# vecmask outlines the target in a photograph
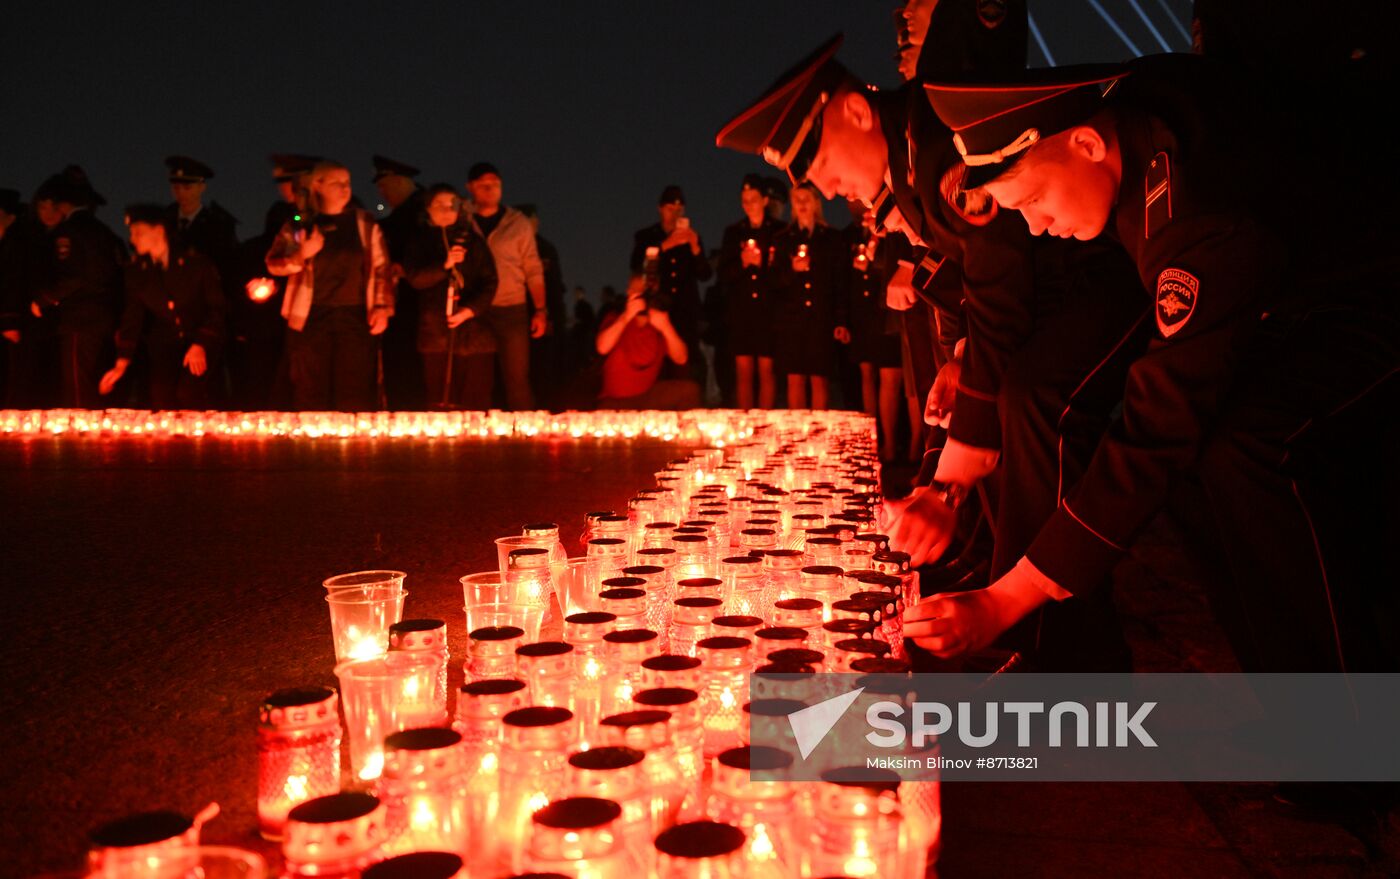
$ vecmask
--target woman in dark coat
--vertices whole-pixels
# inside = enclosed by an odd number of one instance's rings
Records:
[[[774,285],[778,293],[773,331],[776,341],[777,367],[787,375],[788,408],[808,408],[827,409],[829,400],[829,379],[836,357],[835,342],[849,343],[850,336],[846,327],[847,289],[849,277],[849,254],[843,234],[825,224],[821,214],[820,195],[808,184],[800,184],[791,191],[792,223],[775,237],[775,254],[772,262]]]
[[[468,387],[466,357],[495,355],[496,341],[486,323],[478,319],[490,308],[497,284],[495,264],[488,245],[471,227],[454,187],[438,183],[425,192],[426,223],[413,230],[405,245],[404,263],[405,281],[419,292],[417,349],[422,357],[428,403],[446,408],[489,409],[492,388]]]

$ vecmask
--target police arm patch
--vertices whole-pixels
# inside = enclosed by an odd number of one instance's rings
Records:
[[[1194,312],[1198,298],[1199,280],[1191,273],[1180,269],[1168,268],[1159,273],[1155,295],[1155,310],[1157,326],[1164,338],[1169,338],[1185,326]]]

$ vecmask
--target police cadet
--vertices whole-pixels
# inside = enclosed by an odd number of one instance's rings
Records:
[[[867,87],[835,60],[839,35],[810,55],[718,133],[717,145],[759,154],[795,179],[808,179],[826,194],[876,203],[877,217],[898,202],[899,226],[912,242],[929,248],[923,264],[934,269],[926,289],[947,297],[935,303],[945,315],[960,321],[966,338],[959,379],[944,383],[956,389],[947,442],[940,454],[927,456],[938,465],[934,482],[903,501],[887,502],[893,541],[919,564],[939,558],[951,541],[958,502],[980,483],[1003,498],[991,509],[994,537],[989,576],[996,576],[1014,564],[1056,505],[1060,471],[1071,480],[1089,456],[1122,389],[1122,364],[1111,356],[1132,343],[1146,313],[1140,302],[1126,302],[1139,287],[1130,262],[1105,243],[1036,242],[1018,217],[961,188],[962,166],[946,132],[914,85],[886,93]],[[1034,654],[1042,668],[1113,670],[1125,667],[1129,656],[1107,594],[1053,611],[1044,626],[1033,620],[1012,638],[1024,658]],[[961,270],[962,284],[940,284],[937,279],[952,267]],[[930,583],[961,574],[955,566],[923,579]],[[889,282],[910,284],[908,267]],[[986,484],[1000,457],[1001,477]],[[1046,463],[1053,469],[1051,479],[1039,475]]]
[[[728,347],[735,360],[736,388],[735,406],[740,409],[755,408],[755,367],[757,367],[757,407],[770,410],[775,404],[773,291],[770,275],[774,238],[783,224],[769,216],[768,183],[757,174],[744,176],[740,191],[740,204],[744,217],[725,228],[719,253],[718,272],[723,298],[723,314],[728,333]]]
[[[1048,602],[1071,603],[1101,587],[1111,567],[1173,490],[1197,480],[1207,500],[1185,510],[1189,521],[1214,524],[1233,584],[1214,597],[1245,671],[1396,671],[1397,619],[1393,572],[1396,425],[1400,271],[1389,223],[1373,217],[1392,208],[1396,176],[1368,160],[1375,144],[1352,138],[1346,116],[1298,130],[1279,120],[1253,118],[1259,101],[1197,57],[1157,56],[1106,69],[1060,68],[999,85],[928,85],[927,92],[969,170],[966,185],[983,186],[1004,210],[1021,212],[1033,233],[1090,240],[1107,228],[1135,262],[1151,308],[1154,340],[1129,371],[1123,413],[1018,564],[986,590],[929,598],[909,613],[906,631],[943,656],[975,649],[1034,608]],[[1338,206],[1336,192],[1357,196]]]
[[[225,301],[218,273],[211,259],[192,246],[172,244],[167,213],[158,205],[134,205],[127,209],[126,220],[134,254],[124,268],[125,305],[116,334],[117,362],[101,379],[99,392],[107,396],[125,374],[139,346],[145,349],[149,376],[149,402],[152,409],[205,409],[210,399],[209,387],[224,345]]]
[[[421,410],[428,404],[423,372],[416,345],[418,322],[418,291],[403,281],[405,253],[409,240],[424,223],[424,192],[415,179],[421,171],[416,167],[381,155],[373,155],[374,174],[372,179],[389,214],[379,221],[388,251],[397,292],[396,320],[391,322],[383,337],[384,392],[390,409]]]
[[[91,211],[105,201],[93,189],[81,169],[71,166],[46,180],[34,194],[35,210],[42,224],[49,228],[47,255],[29,305],[32,316],[40,319],[56,313],[59,344],[60,404],[67,407],[90,408],[98,405],[99,364],[113,327],[120,294],[120,262],[125,255],[120,241]]]
[[[670,315],[675,328],[691,352],[690,363],[692,375],[701,378],[705,370],[704,357],[693,355],[698,352],[700,309],[699,284],[711,278],[712,270],[698,233],[685,215],[685,197],[680,187],[673,184],[665,187],[658,200],[658,222],[636,232],[629,265],[634,273],[644,271],[647,248],[659,248],[658,289],[651,294]]]
[[[165,209],[174,237],[171,244],[180,249],[193,248],[200,251],[222,270],[227,270],[238,245],[236,230],[237,220],[216,202],[205,205],[203,199],[208,180],[213,178],[214,172],[208,165],[186,156],[169,156],[165,160],[172,197],[176,200]]]

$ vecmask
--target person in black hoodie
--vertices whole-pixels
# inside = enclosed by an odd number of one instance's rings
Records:
[[[752,409],[755,403],[754,382],[756,365],[758,385],[757,403],[760,408],[771,409],[775,404],[774,351],[774,290],[771,282],[774,239],[783,226],[768,214],[767,182],[751,173],[744,178],[740,198],[745,217],[725,228],[721,246],[718,273],[724,296],[724,311],[729,347],[735,362],[736,386],[735,405],[740,409]]]
[[[158,205],[138,205],[128,208],[126,217],[134,255],[124,268],[125,305],[116,335],[117,360],[100,381],[99,392],[107,396],[124,376],[138,347],[144,343],[149,369],[150,404],[153,409],[204,409],[209,405],[211,376],[219,374],[216,365],[223,351],[226,320],[226,301],[217,269],[211,259],[194,246],[173,245],[167,212]]]
[[[791,189],[792,223],[776,236],[773,260],[774,281],[778,294],[774,325],[778,368],[787,375],[788,408],[826,409],[829,401],[829,378],[836,355],[835,342],[849,343],[850,336],[846,326],[847,283],[849,278],[846,243],[841,233],[827,225],[822,217],[819,195],[809,184],[801,184]],[[808,379],[812,393],[808,398]]]
[[[473,230],[468,219],[461,214],[461,199],[450,183],[431,186],[424,194],[426,221],[405,238],[404,261],[405,282],[419,293],[417,345],[423,364],[429,404],[472,409],[489,409],[492,387],[469,387],[466,357],[493,357],[496,349],[494,334],[479,318],[489,309],[498,282],[494,260],[486,242]]]

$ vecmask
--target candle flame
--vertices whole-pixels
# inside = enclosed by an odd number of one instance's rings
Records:
[[[306,775],[292,775],[287,778],[284,784],[284,797],[292,803],[297,804],[308,798],[309,790],[309,783]]]

